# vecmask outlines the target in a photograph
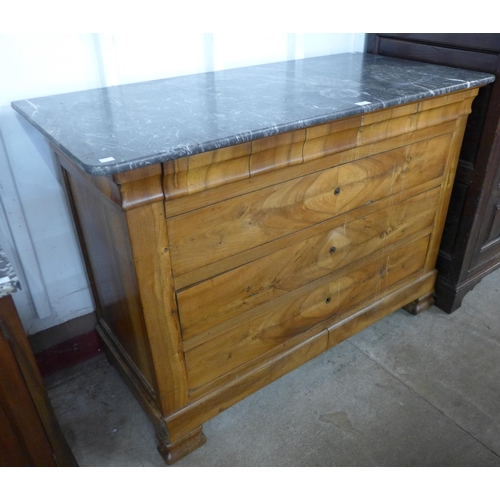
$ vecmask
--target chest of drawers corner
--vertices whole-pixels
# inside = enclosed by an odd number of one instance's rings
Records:
[[[500,72],[500,33],[374,33],[367,35],[367,50],[371,53],[429,63],[489,72],[498,76],[495,81],[480,88],[469,118],[458,163],[457,171],[437,262],[438,276],[436,282],[435,305],[446,312],[451,313],[460,307],[465,296],[488,274],[500,267],[500,137],[498,133],[500,122],[500,85],[498,79]]]
[[[228,407],[400,307],[407,306],[419,311],[431,303],[436,275],[435,265],[466,121],[477,89],[473,88],[275,135],[104,177],[88,176],[60,151],[55,151],[63,170],[91,282],[99,321],[98,328],[112,359],[158,428],[159,450],[170,464],[204,443],[202,424]]]

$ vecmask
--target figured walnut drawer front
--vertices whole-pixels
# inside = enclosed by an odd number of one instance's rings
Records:
[[[432,229],[439,192],[439,187],[405,200],[395,206],[399,196],[394,194],[385,208],[379,209],[375,203],[373,212],[354,220],[345,214],[315,226],[311,230],[302,231],[303,237],[300,241],[254,261],[179,292],[177,297],[184,341],[203,333],[208,337],[212,333],[210,329],[239,315],[277,298],[385,247],[400,239],[426,229],[429,234]]]
[[[223,259],[301,230],[362,206],[441,176],[444,170],[451,138],[448,134],[359,160],[275,185],[231,199],[210,205],[167,220],[174,278]]]
[[[365,262],[353,264],[294,291],[244,315],[239,325],[208,339],[201,344],[189,349],[185,342],[185,357],[190,390],[195,390],[238,367],[302,334],[315,325],[328,319],[334,320],[335,314],[348,310],[366,298],[376,295],[393,284],[423,269],[430,236],[425,235],[416,240],[411,238],[373,254]]]

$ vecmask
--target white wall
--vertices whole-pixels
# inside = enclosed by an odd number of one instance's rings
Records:
[[[21,277],[23,290],[13,295],[26,331],[31,334],[93,311],[89,289],[62,185],[60,173],[54,164],[46,139],[10,108],[10,101],[86,89],[278,61],[353,51],[363,51],[364,34],[347,33],[305,34],[266,34],[250,36],[246,34],[197,34],[183,37],[162,33],[157,35],[141,36],[118,34],[0,35],[0,70],[2,74],[0,100],[0,244],[5,249]]]

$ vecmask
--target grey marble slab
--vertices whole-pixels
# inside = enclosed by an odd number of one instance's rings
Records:
[[[13,107],[81,168],[91,175],[108,175],[157,163],[359,114],[490,83],[495,77],[482,73],[361,53],[346,53],[207,73],[104,88],[12,102]]]
[[[17,275],[9,261],[5,253],[0,246],[0,298],[11,294],[21,288]]]

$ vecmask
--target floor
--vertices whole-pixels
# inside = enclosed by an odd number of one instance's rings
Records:
[[[414,466],[435,467],[439,466],[492,467],[500,465],[500,269],[488,276],[465,298],[462,308],[449,316],[434,306],[415,318],[401,309],[208,421],[203,427],[208,443],[171,467],[329,466]],[[68,441],[81,467],[161,467],[166,466],[157,451],[154,428],[113,368],[102,355],[46,379],[49,395]]]

